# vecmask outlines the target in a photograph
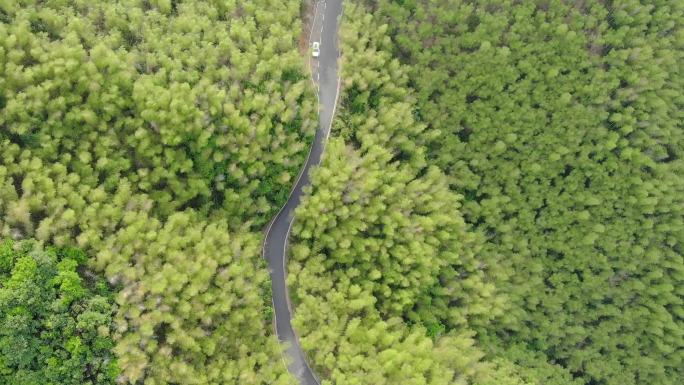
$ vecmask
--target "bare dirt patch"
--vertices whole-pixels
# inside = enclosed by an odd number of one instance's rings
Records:
[[[302,30],[299,36],[298,43],[299,50],[302,55],[308,56],[309,43],[309,39],[310,31],[312,26],[314,15],[315,4],[315,0],[302,0],[301,11],[300,15],[302,22]]]

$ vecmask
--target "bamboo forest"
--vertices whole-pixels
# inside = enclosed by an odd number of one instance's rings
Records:
[[[679,385],[684,383],[684,1],[659,0],[0,0],[0,385]]]

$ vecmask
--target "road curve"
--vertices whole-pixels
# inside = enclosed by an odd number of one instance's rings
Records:
[[[268,263],[272,285],[273,304],[275,316],[275,329],[279,340],[287,345],[288,369],[299,381],[303,385],[320,385],[306,361],[291,323],[292,313],[286,283],[286,252],[288,236],[294,217],[294,210],[299,204],[303,188],[310,183],[309,172],[312,166],[319,164],[325,143],[329,135],[339,90],[338,63],[339,54],[337,33],[342,11],[342,0],[321,0],[316,5],[310,40],[320,42],[320,57],[312,62],[312,78],[318,86],[319,112],[319,125],[307,160],[286,203],[268,227],[263,247],[263,254]]]

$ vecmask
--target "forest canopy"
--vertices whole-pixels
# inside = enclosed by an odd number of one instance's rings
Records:
[[[88,257],[80,250],[71,248],[43,248],[34,241],[13,242],[5,239],[0,245],[0,379],[3,384],[52,385],[114,384],[119,372],[116,360],[111,350],[114,344],[112,337],[114,328],[113,320],[116,309],[111,291],[104,279],[82,269]]]
[[[345,1],[340,33],[342,88],[329,142],[294,217],[287,264],[294,327],[311,366],[324,385],[678,385],[684,382],[684,34],[684,3],[665,0],[443,0]],[[190,384],[294,385],[274,335],[270,280],[262,257],[263,229],[285,201],[307,153],[318,120],[316,95],[299,48],[308,0],[0,0],[0,382],[11,384]]]
[[[684,109],[682,68],[684,5],[667,1],[643,2],[627,0],[606,3],[598,1],[569,2],[557,1],[522,2],[481,1],[474,4],[458,1],[378,3],[379,23],[387,23],[394,55],[407,65],[418,100],[419,116],[438,134],[429,145],[429,154],[446,174],[453,190],[465,195],[462,213],[472,229],[487,236],[480,256],[509,270],[495,285],[508,296],[510,305],[503,318],[478,330],[485,346],[521,345],[543,354],[589,384],[672,384],[682,382],[684,364],[684,267],[682,244],[684,240],[684,134],[681,115]]]
[[[85,264],[118,288],[112,336],[120,374],[118,381],[151,384],[293,384],[280,357],[280,349],[272,333],[270,283],[261,258],[261,230],[284,201],[302,164],[316,125],[316,99],[298,47],[301,2],[293,0],[216,1],[212,0],[22,1],[0,1],[0,237],[18,241],[31,238],[58,247],[77,247],[90,256]]]
[[[678,384],[684,380],[684,159],[682,66],[684,9],[679,3],[626,1],[613,2],[409,0],[347,4],[341,33],[343,94],[334,139],[295,220],[290,281],[299,305],[296,319],[315,366],[333,383],[367,383],[366,378],[391,378],[395,383],[544,384]],[[410,349],[401,343],[417,328],[433,341],[414,339]]]

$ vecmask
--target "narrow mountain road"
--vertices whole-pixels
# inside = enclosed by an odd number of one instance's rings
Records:
[[[267,229],[263,250],[264,257],[268,262],[272,284],[272,290],[276,333],[280,341],[287,344],[288,369],[299,381],[303,385],[320,385],[318,380],[307,363],[296,334],[291,325],[292,313],[286,283],[286,253],[288,236],[294,217],[294,210],[299,204],[303,188],[310,183],[309,172],[312,166],[319,164],[325,143],[329,135],[339,91],[338,60],[339,55],[338,42],[338,27],[342,12],[342,0],[321,0],[316,3],[314,19],[310,36],[310,46],[313,41],[320,42],[320,56],[316,59],[311,58],[312,79],[318,88],[319,108],[319,125],[307,160],[286,203]]]

